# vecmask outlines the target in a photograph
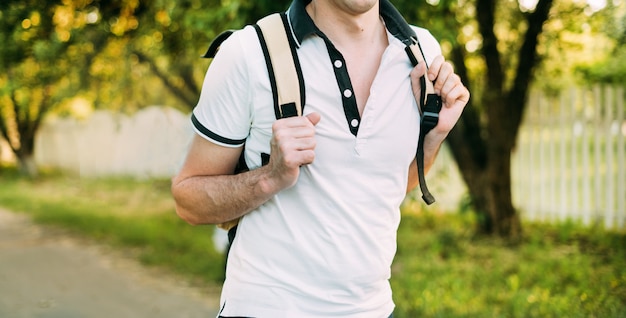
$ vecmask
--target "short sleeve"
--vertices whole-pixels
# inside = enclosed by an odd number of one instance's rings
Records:
[[[249,133],[252,113],[252,108],[247,60],[242,44],[246,36],[256,36],[254,31],[244,29],[233,33],[229,38],[222,43],[218,52],[207,70],[198,103],[193,111],[192,118],[193,127],[198,134],[208,140],[220,145],[228,147],[237,147],[243,145]]]

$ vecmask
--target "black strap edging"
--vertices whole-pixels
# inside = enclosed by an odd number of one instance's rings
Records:
[[[263,51],[269,75],[270,83],[273,97],[275,114],[276,119],[281,117],[281,112],[279,103],[278,98],[278,92],[274,70],[265,39],[262,32],[261,28],[255,23],[254,27],[257,33],[260,43],[261,47]]]
[[[282,19],[285,31],[287,34],[287,38],[289,42],[289,45],[291,52],[299,83],[300,91],[300,104],[301,106],[300,113],[304,115],[304,109],[306,102],[306,95],[304,78],[299,59],[297,52],[297,45],[291,33],[291,27],[286,13],[280,13],[281,19]]]

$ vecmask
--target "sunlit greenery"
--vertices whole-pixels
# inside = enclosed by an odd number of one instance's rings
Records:
[[[602,59],[587,61],[584,63],[579,63],[575,68],[587,83],[595,83],[599,82],[608,83],[621,84],[626,83],[626,6],[617,4],[610,4],[609,8],[598,13],[604,23],[597,21],[595,26],[603,31],[609,39],[610,46],[606,47],[592,47],[591,49],[598,50],[605,54]],[[608,21],[612,21],[612,23],[605,23]]]
[[[590,78],[577,73],[574,71],[582,65],[587,65],[611,58],[611,53],[620,44],[615,40],[616,32],[623,32],[618,30],[622,20],[626,15],[626,11],[616,3],[608,1],[607,6],[600,10],[592,5],[582,6],[576,1],[556,1],[554,13],[559,12],[559,16],[553,16],[546,24],[546,30],[543,34],[540,49],[544,56],[536,78],[535,86],[540,88],[550,93],[583,82],[596,82],[594,78]]]
[[[268,13],[283,10],[289,5],[290,1],[203,1],[195,0],[175,1],[119,1],[113,2],[93,0],[69,1],[27,1],[7,0],[0,3],[0,38],[5,44],[0,49],[1,69],[22,68],[39,81],[22,83],[17,75],[8,80],[8,73],[4,72],[2,87],[21,86],[25,89],[35,89],[63,79],[61,87],[49,87],[49,93],[58,96],[57,104],[61,99],[74,96],[81,88],[97,107],[127,110],[152,104],[168,104],[185,109],[192,108],[199,92],[199,84],[209,62],[199,58],[213,38],[222,30],[242,27]],[[614,26],[620,24],[620,10],[590,12],[587,6],[567,0],[555,3],[555,13],[546,27],[542,49],[547,58],[543,64],[550,81],[559,80],[577,63],[602,58],[602,52],[614,46],[612,36],[624,30]],[[468,53],[468,67],[476,79],[485,66],[471,54],[479,54],[481,42],[476,23],[472,18],[475,14],[474,1],[423,1],[394,0],[394,4],[399,7],[409,22],[428,28],[442,42],[445,54],[450,56],[452,45],[463,44]],[[498,14],[506,17],[494,27],[501,41],[505,66],[515,64],[514,55],[520,43],[520,34],[525,28],[521,13],[514,13],[519,4],[509,1],[501,1]],[[563,60],[563,52],[570,56]],[[9,96],[6,88],[2,95]]]

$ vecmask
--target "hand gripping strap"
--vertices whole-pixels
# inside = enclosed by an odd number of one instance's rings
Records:
[[[441,97],[435,93],[433,83],[423,75],[420,79],[421,88],[421,95],[418,101],[418,106],[421,116],[420,129],[420,133],[416,155],[418,172],[419,183],[423,200],[429,205],[436,201],[428,189],[426,183],[424,169],[424,141],[426,134],[438,124],[439,114],[442,106]],[[411,44],[406,47],[406,52],[414,67],[421,62],[425,63],[428,70],[428,66],[425,61],[422,49],[417,38],[414,38]]]

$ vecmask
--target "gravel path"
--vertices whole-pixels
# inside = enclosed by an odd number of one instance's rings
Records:
[[[113,317],[117,318],[198,317],[215,317],[217,310],[218,293],[213,290],[194,288],[172,277],[156,270],[146,269],[133,260],[103,246],[88,243],[71,237],[59,230],[33,224],[28,217],[0,209],[0,317],[13,318],[84,318]]]

